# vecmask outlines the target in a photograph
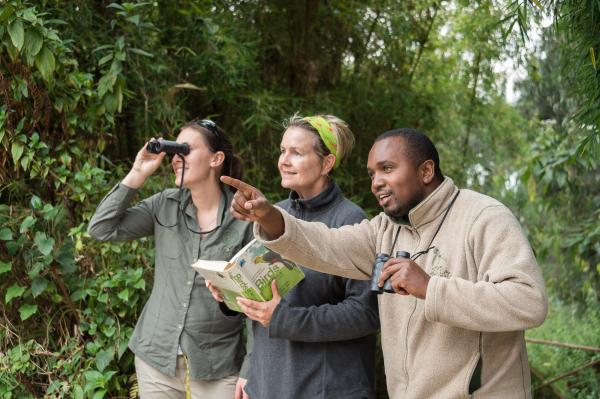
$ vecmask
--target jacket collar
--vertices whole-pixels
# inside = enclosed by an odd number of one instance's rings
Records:
[[[391,218],[395,223],[400,224],[409,225],[414,228],[418,228],[434,220],[438,217],[445,211],[452,201],[458,189],[451,178],[445,177],[441,184],[429,195],[412,209],[409,212],[407,221],[406,218]]]
[[[326,206],[338,199],[341,195],[341,189],[332,179],[324,191],[313,197],[308,199],[300,198],[297,192],[291,190],[289,197],[291,208],[295,210],[305,209],[306,210],[317,210]]]

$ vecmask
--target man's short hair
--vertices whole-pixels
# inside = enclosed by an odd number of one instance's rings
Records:
[[[375,142],[392,137],[399,137],[403,139],[407,146],[408,155],[417,166],[427,160],[431,160],[435,163],[434,171],[435,177],[439,179],[444,178],[441,170],[438,151],[429,137],[423,133],[415,129],[409,128],[400,128],[387,131],[379,135],[375,140]]]

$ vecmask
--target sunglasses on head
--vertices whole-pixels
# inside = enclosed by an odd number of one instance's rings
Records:
[[[211,120],[207,119],[197,119],[192,122],[210,131],[214,136],[216,140],[216,147],[214,151],[220,150],[223,145],[222,142],[222,138],[218,127],[216,123]]]
[[[198,124],[198,125],[207,129],[217,136],[219,136],[218,127],[217,129],[217,124],[211,120],[205,119],[194,120],[194,123]]]

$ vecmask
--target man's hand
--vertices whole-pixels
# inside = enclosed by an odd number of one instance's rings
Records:
[[[245,393],[244,388],[247,382],[247,379],[246,379],[239,377],[236,384],[235,393],[235,399],[249,399],[249,396]]]
[[[271,284],[273,295],[272,300],[265,302],[258,302],[246,298],[240,297],[237,298],[237,303],[245,314],[251,319],[260,323],[265,328],[269,326],[272,315],[275,309],[281,300],[276,283],[274,279]]]
[[[425,299],[430,276],[417,264],[412,259],[398,258],[391,258],[385,263],[378,283],[380,288],[389,277],[393,290],[400,295],[412,295],[421,299]]]
[[[262,193],[254,187],[240,180],[232,178],[228,176],[221,176],[221,181],[226,184],[238,189],[231,204],[231,211],[234,217],[244,220],[260,222],[261,219],[268,215],[273,207]]]
[[[232,201],[230,209],[233,216],[238,219],[257,222],[261,227],[267,239],[272,240],[281,236],[284,232],[284,223],[281,214],[266,198],[258,189],[240,180],[227,176],[221,176],[220,180],[225,184],[229,185],[237,189]]]

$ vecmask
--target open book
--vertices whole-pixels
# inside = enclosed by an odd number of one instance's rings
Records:
[[[208,260],[198,260],[191,266],[207,280],[210,280],[222,295],[225,303],[232,310],[241,311],[236,301],[236,297],[242,296],[257,301],[267,301],[272,298],[271,281],[276,278],[278,291],[282,296],[304,278],[304,272],[293,262],[272,251],[257,241],[253,240],[235,254],[230,261]]]

